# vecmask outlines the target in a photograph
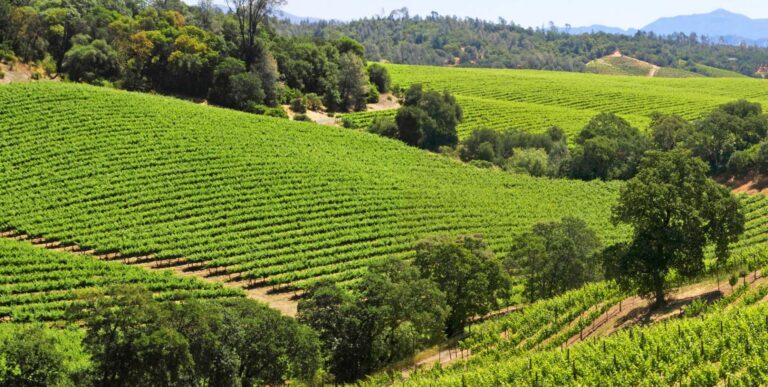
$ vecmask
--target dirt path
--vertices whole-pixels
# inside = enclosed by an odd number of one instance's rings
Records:
[[[7,84],[24,82],[28,82],[32,81],[32,73],[38,72],[44,74],[43,70],[36,67],[21,63],[17,63],[13,65],[13,69],[8,63],[0,63],[0,69],[4,74],[3,78],[0,80],[0,84]],[[60,81],[59,77],[50,78],[44,75],[39,80],[48,81]]]
[[[646,325],[651,324],[681,315],[686,307],[696,300],[705,299],[710,302],[729,295],[735,290],[728,285],[727,280],[723,279],[718,286],[717,281],[711,280],[683,287],[673,292],[666,307],[656,310],[652,310],[650,301],[636,296],[630,297],[613,306],[582,331],[568,340],[567,347],[592,337],[603,337],[608,336],[622,329],[637,325]],[[756,286],[768,284],[768,277],[763,276],[761,272],[752,272],[746,278],[746,282],[751,286]]]
[[[651,68],[648,75],[650,77],[656,77],[660,69],[660,67],[656,65],[651,64],[652,67]]]
[[[444,366],[463,359],[470,357],[472,353],[471,349],[462,350],[458,346],[458,342],[465,337],[458,337],[451,340],[450,344],[438,350],[434,348],[424,351],[414,357],[415,361],[407,366],[400,367],[402,376],[407,377],[413,370],[423,368],[429,368],[439,363]],[[524,307],[516,306],[511,306],[495,311],[491,312],[483,316],[478,316],[472,319],[471,324],[476,324],[494,318],[521,311]]]
[[[397,98],[393,95],[389,93],[384,93],[380,95],[379,103],[367,104],[367,111],[376,111],[393,110],[397,109],[401,106]],[[315,111],[307,110],[304,114],[314,122],[321,125],[341,127],[341,120],[336,117],[331,116],[325,112],[321,111]],[[282,105],[282,107],[290,119],[294,119],[297,114],[291,110],[290,105]]]
[[[743,193],[749,195],[768,194],[768,176],[752,174],[741,178],[722,176],[715,178],[716,181],[731,188],[736,193]]]
[[[251,287],[249,282],[237,278],[231,275],[216,274],[199,263],[190,263],[181,258],[165,260],[157,260],[154,255],[134,256],[124,256],[119,252],[103,254],[99,254],[92,250],[85,250],[76,245],[65,245],[58,241],[54,241],[43,238],[32,238],[28,235],[14,231],[0,232],[0,238],[29,242],[36,246],[54,251],[63,251],[87,256],[106,261],[119,261],[128,265],[141,267],[150,270],[170,270],[180,276],[196,278],[209,283],[220,284],[225,287],[244,291],[249,298],[262,302],[279,311],[286,316],[295,317],[297,312],[296,293],[277,292],[271,287]]]
[[[710,280],[695,284],[685,286],[673,292],[669,300],[668,306],[662,309],[651,311],[651,302],[636,296],[625,299],[614,305],[578,334],[568,339],[565,345],[570,346],[587,339],[608,336],[622,329],[637,325],[645,325],[658,322],[681,315],[685,308],[697,299],[706,299],[712,301],[731,294],[734,290],[724,278],[719,285],[716,280]],[[401,373],[405,378],[415,369],[431,367],[439,363],[444,366],[473,356],[471,350],[462,350],[457,346],[457,338],[454,343],[436,352],[434,348],[421,353],[422,357],[416,356],[416,361],[412,364],[401,368]],[[768,285],[768,278],[758,271],[749,274],[746,278],[746,283],[752,286]],[[605,304],[599,304],[587,310],[564,328],[550,337],[545,342],[576,325],[580,319],[587,316],[597,309],[602,308]],[[479,321],[520,310],[514,307],[491,313],[475,320]],[[767,295],[764,301],[768,301]]]

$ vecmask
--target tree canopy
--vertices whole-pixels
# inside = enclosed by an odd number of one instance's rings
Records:
[[[605,255],[607,275],[618,280],[624,288],[637,291],[641,295],[654,297],[657,304],[663,304],[668,287],[667,276],[673,270],[683,276],[695,275],[704,269],[704,250],[709,245],[714,245],[715,257],[721,261],[727,260],[729,255],[729,245],[737,240],[744,230],[744,218],[738,200],[726,189],[707,177],[708,167],[685,150],[675,150],[668,152],[649,152],[642,161],[639,173],[622,188],[619,201],[613,212],[615,222],[630,224],[634,229],[632,241],[626,244],[612,247]]]
[[[635,173],[641,158],[649,146],[648,140],[635,128],[619,116],[609,113],[602,113],[591,120],[575,140],[576,146],[572,152],[571,177],[587,180],[595,179],[610,180],[631,178]]]
[[[498,306],[498,300],[508,295],[509,279],[504,271],[501,263],[479,236],[465,236],[455,237],[441,236],[423,240],[416,245],[415,265],[420,268],[422,275],[437,283],[438,287],[445,293],[451,310],[447,323],[448,334],[460,333],[472,317],[484,315]]]
[[[418,350],[445,338],[445,322],[449,312],[444,293],[440,291],[435,283],[422,277],[416,267],[393,258],[369,267],[369,272],[351,292],[345,291],[330,283],[319,284],[309,291],[309,296],[299,303],[298,320],[314,328],[325,344],[328,370],[335,376],[335,382],[352,382],[386,365],[411,355]]]
[[[514,275],[518,275],[526,280],[525,293],[530,300],[534,301],[539,299],[550,298],[569,290],[583,286],[587,282],[595,281],[601,278],[601,263],[597,257],[601,244],[594,231],[590,229],[583,220],[568,217],[559,222],[539,223],[533,227],[531,231],[516,238],[510,253],[504,262]]]

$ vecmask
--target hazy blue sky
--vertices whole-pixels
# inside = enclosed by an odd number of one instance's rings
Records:
[[[747,15],[753,18],[768,18],[768,0],[638,0],[632,1],[616,0],[411,0],[289,0],[283,8],[286,12],[305,17],[335,18],[345,20],[381,14],[383,9],[388,16],[390,10],[407,6],[412,14],[427,14],[433,10],[444,15],[452,15],[478,17],[489,20],[497,20],[499,16],[525,26],[539,26],[552,20],[560,26],[569,23],[575,27],[596,24],[602,24],[621,27],[642,27],[661,17],[695,13],[705,13],[720,8]]]

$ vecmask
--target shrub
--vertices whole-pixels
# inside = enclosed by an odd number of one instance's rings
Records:
[[[44,59],[40,62],[40,66],[43,70],[47,76],[52,78],[58,72],[57,69],[56,63],[51,55],[47,54]]]
[[[735,175],[743,175],[747,173],[755,167],[755,163],[756,161],[750,152],[746,151],[738,151],[733,153],[728,162],[727,167],[729,172]]]
[[[307,107],[305,101],[303,97],[298,97],[296,98],[295,98],[291,101],[290,106],[291,110],[295,113],[303,114],[307,112]]]
[[[535,177],[540,177],[549,175],[549,158],[547,154],[543,149],[529,148],[524,149],[518,148],[514,150],[514,151],[512,156],[508,159],[506,167],[507,170],[520,173],[527,173]],[[485,143],[481,145],[489,145],[491,144]],[[491,146],[490,150],[493,150]]]
[[[287,114],[282,107],[270,107],[265,105],[255,104],[251,104],[246,111],[255,114],[286,119],[289,118]]]
[[[345,117],[343,118],[342,119],[342,125],[344,128],[351,129],[355,129],[358,127],[357,126],[354,122],[354,121],[346,117]]]
[[[5,72],[2,70],[0,70],[0,79],[4,79],[5,77]]]
[[[378,103],[380,100],[380,96],[379,92],[375,86],[375,85],[372,84],[369,86],[369,90],[367,98],[367,103]]]
[[[312,120],[305,114],[296,114],[293,119],[293,120],[297,121],[312,122]]]
[[[306,109],[313,111],[323,111],[323,104],[322,99],[316,93],[311,93],[306,95],[304,99],[306,104]]]
[[[754,162],[757,169],[760,173],[768,173],[768,142],[764,142],[754,147],[759,147],[756,153],[755,151]]]
[[[34,80],[40,80],[42,76],[42,74],[40,72],[36,71],[31,74],[31,79]]]
[[[369,66],[368,71],[370,82],[374,85],[378,92],[385,93],[389,91],[391,82],[391,79],[386,68],[379,64],[375,63]]]
[[[4,46],[0,46],[0,61],[4,61],[8,63],[12,67],[18,60],[18,59],[12,50]]]
[[[368,130],[371,133],[390,138],[397,138],[398,134],[398,129],[397,125],[393,119],[389,117],[376,117],[371,126]]]
[[[302,95],[300,91],[284,85],[279,84],[275,91],[276,93],[276,98],[279,104],[289,104],[293,99],[298,98]]]
[[[493,169],[496,167],[494,163],[488,161],[482,160],[473,160],[468,163],[468,164],[477,168],[484,169]]]

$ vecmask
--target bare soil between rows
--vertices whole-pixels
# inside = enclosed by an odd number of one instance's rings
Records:
[[[124,264],[143,268],[147,270],[170,270],[180,276],[195,278],[209,283],[220,284],[225,287],[244,291],[247,297],[264,303],[285,315],[291,317],[296,317],[298,303],[297,298],[301,295],[296,292],[286,292],[270,286],[260,286],[251,281],[247,281],[234,274],[217,274],[198,263],[191,263],[182,258],[178,258],[163,260],[157,260],[153,254],[134,256],[127,256],[118,252],[98,253],[94,250],[86,250],[77,245],[64,243],[40,237],[34,237],[14,230],[0,231],[0,237],[20,241],[26,241],[38,247],[53,251],[68,252],[87,256],[104,261],[118,261]]]

